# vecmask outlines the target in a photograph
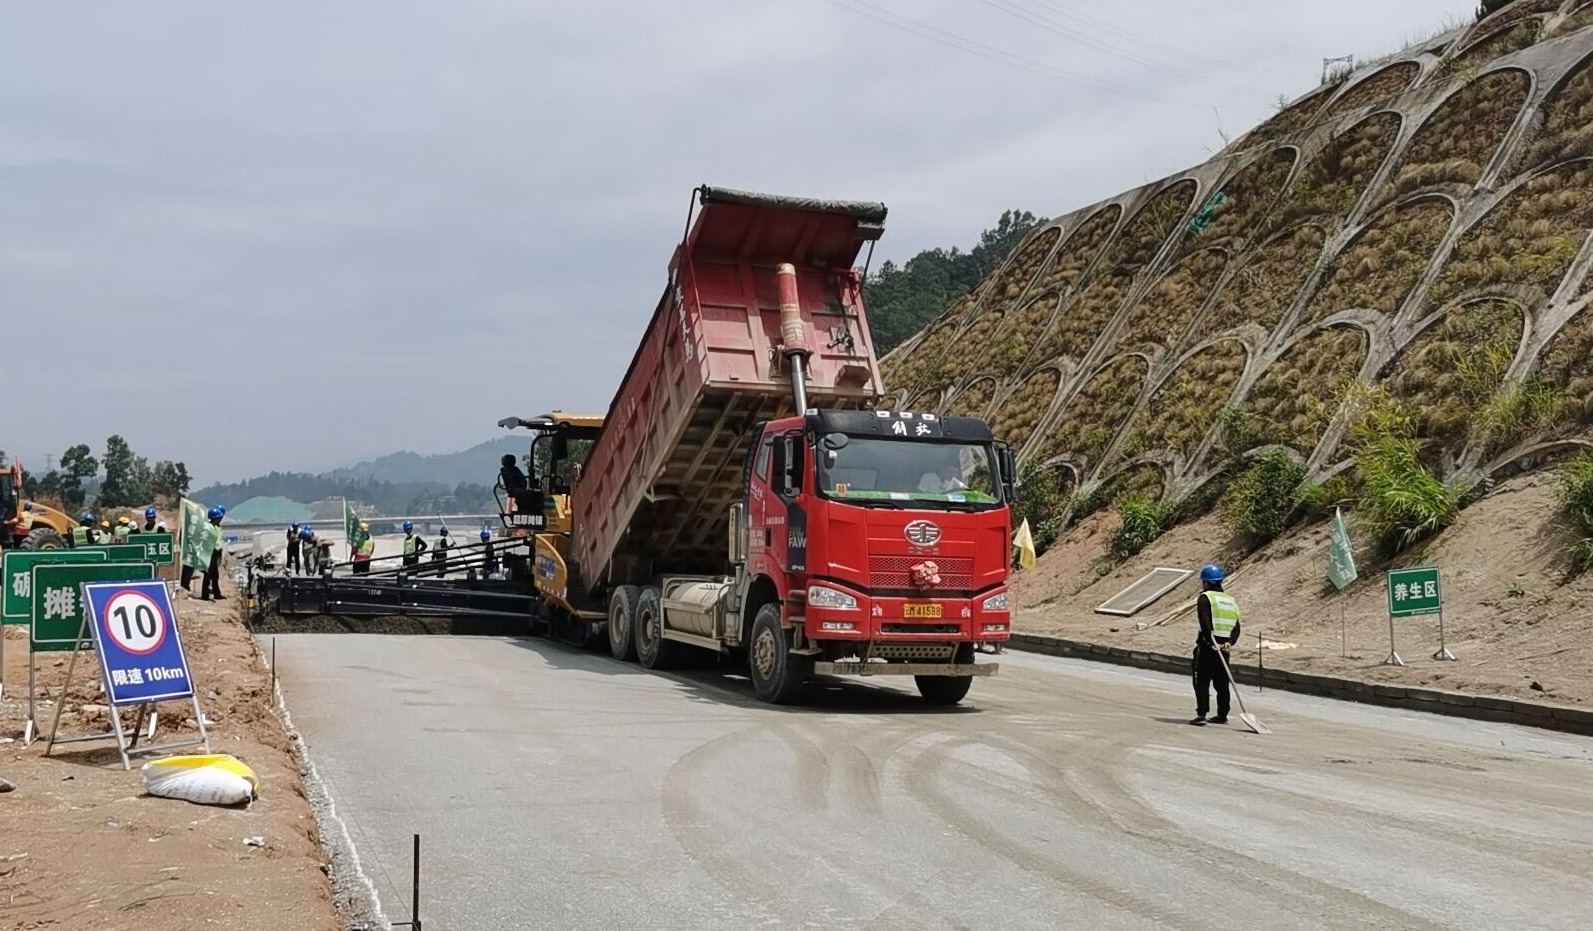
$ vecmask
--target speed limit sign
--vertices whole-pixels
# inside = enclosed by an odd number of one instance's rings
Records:
[[[157,580],[87,583],[82,586],[84,606],[90,616],[108,699],[113,706],[191,697],[194,691],[165,581]]]
[[[168,621],[160,606],[149,595],[137,589],[125,589],[116,592],[107,600],[102,621],[107,639],[122,650],[135,655],[149,654],[158,649],[165,639]]]

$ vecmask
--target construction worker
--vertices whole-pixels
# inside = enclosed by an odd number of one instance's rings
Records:
[[[132,531],[132,527],[128,515],[120,515],[113,530],[113,540],[117,543],[125,543]]]
[[[360,537],[352,556],[352,574],[368,574],[370,570],[370,562],[372,558],[374,549],[374,541],[367,522],[361,522],[359,526],[360,532]]]
[[[1239,612],[1235,599],[1223,590],[1224,573],[1217,565],[1207,564],[1200,572],[1203,590],[1197,601],[1196,610],[1199,627],[1192,666],[1196,701],[1196,716],[1190,723],[1199,727],[1208,723],[1209,691],[1214,685],[1217,694],[1216,716],[1209,720],[1214,724],[1227,724],[1230,702],[1230,683],[1225,664],[1226,656],[1240,636]]]
[[[286,532],[286,547],[287,551],[286,568],[291,573],[298,571],[301,567],[300,550],[300,524],[294,520]]]
[[[449,546],[448,530],[445,524],[439,527],[438,535],[431,547],[431,560],[438,576],[442,578],[446,573],[446,567],[445,563]]]
[[[72,528],[70,540],[72,547],[90,546],[95,543],[94,526],[94,515],[90,512],[85,511],[80,516],[79,524]]]
[[[31,531],[34,523],[33,506],[32,501],[24,502],[20,516],[18,525],[20,530],[24,535]]]
[[[316,536],[312,527],[307,524],[299,528],[299,538],[301,547],[303,551],[303,572],[312,575],[318,573],[318,548],[316,544]]]
[[[167,529],[163,522],[159,522],[157,510],[154,506],[147,506],[144,511],[144,523],[139,529],[139,533],[166,533]]]
[[[414,530],[413,521],[405,520],[402,525],[405,534],[403,542],[403,557],[402,564],[406,569],[418,567],[420,553],[425,552],[428,548],[427,543]]]
[[[100,520],[99,529],[96,535],[96,542],[103,544],[112,542],[113,538],[113,531],[111,523],[108,519]]]
[[[215,546],[211,554],[209,563],[202,580],[201,600],[219,600],[221,596],[219,585],[219,577],[224,547],[223,539],[219,531],[226,509],[218,505],[210,508],[207,515],[210,523],[218,529]]]
[[[492,537],[491,531],[487,527],[483,527],[478,534],[483,545],[482,550],[482,564],[483,576],[490,579],[498,576],[499,570],[499,565],[494,546],[491,541]]]

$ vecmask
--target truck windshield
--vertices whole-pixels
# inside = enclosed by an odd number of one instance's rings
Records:
[[[870,437],[848,437],[838,449],[832,436],[822,438],[817,445],[818,480],[822,495],[833,499],[860,502],[941,502],[951,505],[996,505],[1001,500],[990,447],[980,445],[899,440]]]

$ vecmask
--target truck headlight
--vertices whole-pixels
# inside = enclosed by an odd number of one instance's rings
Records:
[[[1010,602],[1009,597],[1009,591],[1005,590],[987,597],[983,600],[981,604],[983,610],[988,611],[1008,611]]]
[[[818,585],[811,585],[807,591],[808,604],[815,607],[845,610],[858,608],[857,599],[851,595],[826,586]]]

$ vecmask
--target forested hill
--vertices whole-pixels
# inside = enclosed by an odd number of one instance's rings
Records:
[[[1046,221],[1027,211],[1009,210],[1003,212],[995,227],[985,230],[972,250],[964,251],[956,247],[921,251],[901,265],[887,261],[864,282],[863,298],[877,355],[882,356],[922,328],[991,272],[1032,229]]]

